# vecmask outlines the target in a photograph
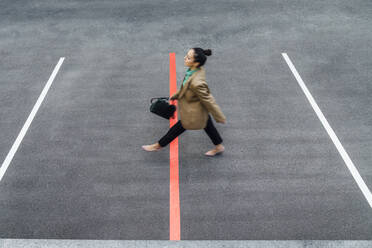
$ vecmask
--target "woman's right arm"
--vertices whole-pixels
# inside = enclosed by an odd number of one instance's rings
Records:
[[[179,90],[169,98],[171,99],[169,100],[173,100],[178,99],[179,91]]]

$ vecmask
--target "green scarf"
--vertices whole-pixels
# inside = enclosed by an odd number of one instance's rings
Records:
[[[188,68],[186,72],[186,73],[185,77],[183,81],[183,86],[185,83],[192,74],[198,70],[200,70],[198,68],[194,70],[190,70],[190,68]]]

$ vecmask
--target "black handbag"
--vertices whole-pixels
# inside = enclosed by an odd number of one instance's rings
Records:
[[[171,104],[170,105],[168,101],[165,101],[169,99],[169,97],[161,97],[157,98],[151,98],[150,103],[151,103],[150,108],[150,112],[151,112],[160,116],[164,118],[168,119],[173,116],[173,115],[176,110],[176,106]],[[154,102],[152,102],[156,99],[158,99]]]

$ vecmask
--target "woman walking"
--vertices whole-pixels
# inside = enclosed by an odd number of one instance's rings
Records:
[[[206,56],[210,56],[212,53],[210,49],[203,50],[202,48],[191,48],[184,58],[184,63],[188,68],[183,83],[180,88],[170,99],[172,101],[177,99],[179,108],[180,120],[170,128],[168,132],[155,144],[142,146],[143,149],[147,151],[157,151],[169,144],[174,139],[186,130],[197,130],[204,129],[215,146],[215,148],[204,154],[207,156],[213,156],[220,154],[224,151],[223,141],[213,123],[209,113],[211,113],[216,122],[225,123],[226,118],[217,104],[207,85],[205,78],[205,70],[203,66],[207,60]]]

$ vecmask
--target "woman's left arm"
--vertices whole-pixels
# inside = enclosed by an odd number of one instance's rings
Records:
[[[204,80],[199,80],[196,82],[192,82],[194,83],[190,85],[190,89],[197,95],[201,102],[205,107],[212,115],[216,121],[217,122],[223,123],[227,119],[216,102],[215,99],[212,94],[211,94],[208,86]]]

